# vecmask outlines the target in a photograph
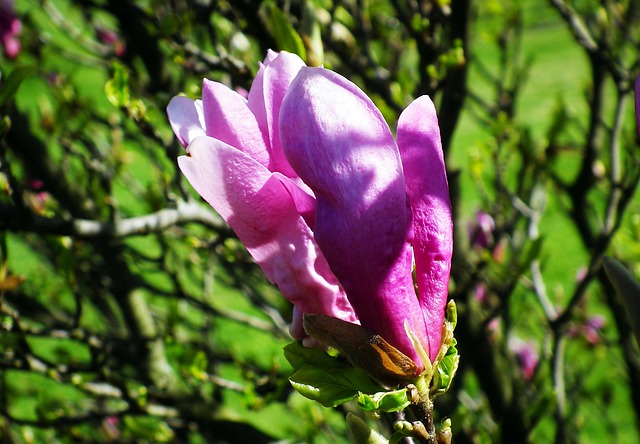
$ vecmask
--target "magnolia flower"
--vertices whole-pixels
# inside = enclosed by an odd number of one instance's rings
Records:
[[[299,180],[284,156],[279,140],[277,116],[287,88],[304,63],[299,57],[285,52],[278,54],[270,51],[255,78],[247,99],[220,83],[204,80],[202,101],[179,96],[172,99],[167,110],[172,127],[179,140],[187,149],[187,155],[178,159],[180,168],[194,188],[220,215],[230,226],[262,269],[267,277],[294,306],[294,318],[291,328],[292,335],[297,338],[303,337],[302,313],[318,313],[357,323],[357,318],[342,289],[317,245],[310,227],[313,217],[315,202],[310,190]]]
[[[125,55],[126,49],[126,45],[124,41],[114,32],[110,30],[103,28],[99,28],[95,31],[100,42],[106,45],[111,47],[114,55],[121,57]]]
[[[483,211],[478,211],[474,222],[468,228],[470,244],[473,248],[486,249],[494,245],[494,233],[496,226],[493,217],[489,214]]]
[[[569,336],[574,337],[583,337],[591,346],[595,346],[599,344],[601,340],[602,331],[606,324],[606,319],[601,315],[592,315],[594,316],[589,316],[581,322],[575,324],[570,327],[568,331]]]
[[[360,322],[412,359],[421,371],[423,363],[406,332],[405,325],[413,332],[432,361],[440,349],[452,249],[452,221],[442,150],[434,105],[426,95],[416,100],[400,115],[396,141],[378,109],[355,84],[325,68],[308,68],[296,55],[270,52],[257,75],[246,99],[221,84],[204,80],[202,102],[176,96],[168,106],[169,121],[188,154],[178,159],[180,168],[197,191],[227,221],[267,276],[295,306],[292,334],[301,337],[300,314],[319,313],[355,323]]]
[[[440,348],[444,311],[447,297],[452,247],[452,223],[447,181],[435,108],[428,96],[417,98],[399,117],[396,142],[381,113],[363,91],[347,79],[326,68],[301,68],[286,94],[280,114],[280,140],[289,163],[316,195],[314,235],[332,270],[342,285],[363,326],[371,329],[412,359],[422,369],[422,362],[405,331],[405,323],[418,338],[433,362]],[[415,286],[412,270],[415,263]]]
[[[13,0],[0,0],[0,42],[4,49],[5,54],[10,58],[14,58],[19,54],[21,47],[18,37],[22,29],[22,24],[15,14],[14,9],[14,4]]]
[[[534,376],[540,359],[534,341],[525,341],[517,337],[512,337],[508,342],[509,347],[515,354],[517,360],[522,372],[525,381],[530,381]]]

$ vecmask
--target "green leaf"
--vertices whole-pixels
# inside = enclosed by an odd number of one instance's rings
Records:
[[[319,402],[326,407],[333,407],[349,401],[357,396],[360,407],[367,411],[378,411],[393,412],[402,410],[408,406],[409,402],[406,388],[392,391],[386,391],[381,387],[374,383],[363,369],[352,367],[348,364],[328,354],[320,348],[307,348],[295,341],[284,348],[285,357],[296,371],[289,379],[292,385],[299,393],[308,398]]]
[[[293,387],[302,395],[308,398],[316,401],[327,407],[333,407],[340,405],[349,401],[357,396],[359,392],[376,393],[382,389],[373,383],[365,371],[358,368],[329,369],[310,366],[305,366],[294,373],[289,379]]]
[[[24,79],[31,74],[37,69],[32,66],[22,66],[14,69],[0,88],[0,106],[1,106],[13,99]]]
[[[270,21],[272,34],[279,48],[279,49],[294,53],[296,54],[306,61],[306,50],[302,39],[293,26],[290,19],[282,10],[272,3],[265,4]]]
[[[446,321],[450,323],[451,325],[451,329],[454,330],[457,324],[457,307],[454,300],[450,300],[447,305],[446,310]]]
[[[206,354],[202,350],[198,350],[188,368],[189,375],[194,378],[201,381],[206,381],[207,377],[206,371],[208,366],[208,360]]]
[[[365,393],[359,392],[358,395],[358,404],[364,411],[374,411],[395,412],[403,410],[410,405],[407,392],[407,388],[383,392],[378,392],[370,395]]]
[[[130,95],[128,83],[129,79],[129,75],[125,66],[118,62],[113,62],[113,77],[105,83],[105,93],[109,101],[116,107],[127,107],[130,103]]]
[[[306,61],[309,66],[321,66],[324,62],[324,45],[322,39],[320,23],[317,16],[316,7],[311,0],[306,0],[304,4],[301,27],[301,32],[302,40],[305,45],[306,52],[307,57]]]
[[[351,413],[347,413],[347,422],[349,434],[353,443],[358,444],[388,444],[388,440],[381,435],[376,431],[370,428],[361,418]]]
[[[136,120],[138,120],[146,118],[146,107],[141,99],[132,99],[129,86],[129,74],[126,67],[117,61],[113,63],[113,77],[105,83],[105,93],[109,101],[116,107],[125,109],[128,115]]]
[[[529,268],[531,264],[535,259],[539,258],[542,248],[544,239],[543,235],[529,243],[521,254],[519,262],[521,269],[525,269]]]
[[[305,347],[298,342],[293,342],[284,347],[284,355],[287,360],[296,371],[308,365],[316,367],[329,369],[338,368],[346,368],[350,366],[347,363],[327,354],[323,349],[316,347],[311,348]]]
[[[457,350],[455,346],[458,342],[454,338],[447,352],[438,365],[433,381],[432,392],[437,396],[446,392],[449,388],[457,370],[460,358]]]
[[[638,343],[640,346],[640,285],[631,272],[624,267],[621,263],[608,256],[603,256],[603,262],[604,268],[606,273],[622,301]]]

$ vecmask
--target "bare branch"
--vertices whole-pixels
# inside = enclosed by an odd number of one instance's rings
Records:
[[[142,216],[108,222],[76,218],[48,218],[33,214],[26,223],[14,207],[6,205],[0,206],[0,228],[16,232],[29,232],[81,238],[121,238],[138,235],[144,235],[162,231],[173,226],[189,223],[198,223],[213,229],[225,231],[229,229],[221,218],[195,201],[178,201],[175,208],[167,208]]]

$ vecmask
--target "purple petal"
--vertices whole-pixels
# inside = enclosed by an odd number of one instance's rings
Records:
[[[313,230],[315,223],[315,217],[316,201],[311,190],[305,183],[300,180],[294,182],[294,180],[288,177],[276,172],[273,177],[277,177],[289,192],[296,206],[297,211],[305,220],[308,226]]]
[[[267,67],[278,55],[278,53],[270,49],[269,49],[265,58],[264,62],[260,62],[258,71],[252,83],[247,99],[247,105],[256,117],[259,125],[264,134],[269,134],[267,116],[267,111],[265,107],[264,92],[263,86],[264,82],[264,73]]]
[[[203,110],[207,136],[213,137],[239,149],[264,166],[270,168],[269,154],[265,140],[265,136],[261,131],[255,116],[248,107],[244,98],[221,83],[209,81],[205,79],[203,83]]]
[[[265,106],[264,105],[264,94],[263,90],[264,76],[264,72],[266,69],[266,65],[260,62],[258,71],[255,76],[248,94],[247,101],[247,105],[248,107],[254,115],[263,134],[267,135],[268,144],[270,147],[270,142],[268,129],[268,125]]]
[[[245,154],[219,140],[208,137],[198,137],[187,148],[188,155],[177,158],[180,168],[195,189],[227,222],[263,270],[268,279],[278,287],[282,294],[303,312],[324,314],[353,322],[357,319],[341,288],[314,240],[312,232],[297,211],[289,192],[269,170]]]
[[[447,299],[453,240],[452,233],[452,219],[447,180],[435,107],[429,97],[422,96],[409,105],[400,116],[398,124],[397,139],[402,159],[408,194],[413,215],[414,249],[418,294],[422,308],[429,338],[429,351],[431,359],[435,358],[440,348],[442,327],[445,307]]]
[[[170,123],[173,130],[181,144],[185,147],[193,140],[197,137],[205,135],[205,126],[202,111],[202,101],[198,100],[195,101],[183,96],[177,96],[172,98],[167,107],[167,111]]]
[[[372,102],[357,86],[335,73],[321,68],[303,68],[290,87],[282,106],[280,117],[280,137],[288,160],[303,180],[315,193],[317,201],[315,231],[316,239],[335,274],[344,288],[363,325],[377,333],[412,359],[422,368],[421,361],[407,337],[404,326],[405,319],[426,346],[425,326],[411,277],[412,255],[407,239],[410,220],[400,157],[393,137],[381,114]]]
[[[267,66],[277,57],[279,53],[268,48],[267,53],[263,62],[264,65]]]
[[[248,99],[248,106],[256,116],[260,125],[267,130],[271,151],[272,171],[277,171],[289,177],[297,177],[296,173],[292,169],[283,153],[279,138],[278,117],[282,101],[289,86],[301,68],[305,66],[304,62],[296,55],[282,51],[276,57],[261,67],[252,85]]]

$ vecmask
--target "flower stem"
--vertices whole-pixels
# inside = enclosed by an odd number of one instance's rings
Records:
[[[423,443],[432,444],[436,444],[436,432],[433,420],[433,403],[429,395],[428,382],[423,378],[419,378],[416,382],[415,386],[409,387],[411,400],[411,409],[418,421],[413,423],[414,437]]]

